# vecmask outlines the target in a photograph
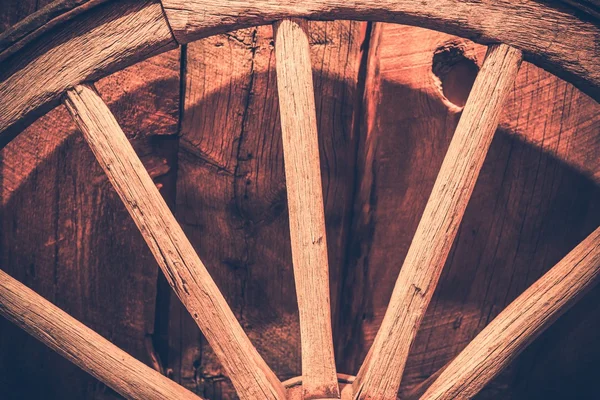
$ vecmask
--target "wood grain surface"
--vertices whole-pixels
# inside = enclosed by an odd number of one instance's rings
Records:
[[[460,86],[481,63],[485,49],[449,35],[408,27],[376,23],[373,37],[363,43],[357,23],[354,31],[328,22],[312,34],[311,43],[320,132],[335,132],[320,138],[321,150],[327,157],[322,172],[328,233],[338,370],[355,374],[381,322],[395,280],[462,109]],[[286,212],[265,219],[285,198],[281,144],[265,139],[279,137],[276,107],[272,37],[262,28],[218,36],[188,46],[186,68],[202,83],[186,93],[196,104],[187,115],[190,121],[177,158],[177,99],[162,104],[161,74],[177,84],[178,67],[167,58],[153,59],[97,86],[170,203],[177,196],[177,215],[250,337],[276,372],[285,378],[300,374],[299,340]],[[407,392],[450,361],[507,305],[600,224],[598,149],[600,112],[594,101],[571,86],[525,62],[510,95],[502,120],[439,284],[410,353],[400,391]],[[129,352],[210,399],[235,398],[223,370],[193,322],[164,283],[155,305],[156,265],[90,153],[59,109],[40,121],[2,151],[3,221],[2,267]],[[574,386],[583,399],[595,390],[593,368],[600,358],[593,332],[598,331],[600,293],[596,288],[544,333],[478,394],[476,398],[570,398]],[[116,398],[114,393],[57,357],[5,321],[0,322],[0,388],[18,398]],[[365,104],[356,119],[349,103],[363,95],[355,76],[364,74]],[[146,351],[147,342],[158,344],[159,362]],[[18,5],[21,15],[36,7],[23,0]],[[37,385],[22,385],[24,375]],[[2,12],[18,10],[11,2]],[[177,193],[171,183],[178,174]],[[371,54],[361,62],[360,53]],[[387,254],[398,251],[393,261]]]
[[[241,399],[251,399],[259,397],[281,399],[285,397],[283,386],[255,349],[234,316],[219,290],[170,211],[132,147],[108,108],[92,87],[80,85],[68,91],[65,100],[65,104],[126,207],[150,248],[169,283],[204,333],[215,352],[229,374]]]
[[[515,80],[522,60],[522,52],[505,45],[489,47],[483,66],[476,79],[453,137],[405,259],[380,328],[353,385],[355,399],[392,399],[396,397],[410,348],[435,289],[449,253],[498,124],[502,107]]]
[[[516,3],[509,1],[493,3],[468,3],[452,0],[430,6],[415,0],[399,3],[392,1],[374,3],[368,2],[340,3],[335,0],[307,1],[290,6],[272,1],[253,2],[251,6],[244,2],[183,2],[176,0],[160,3],[156,0],[148,3],[130,2],[117,2],[92,7],[90,14],[83,12],[73,19],[65,18],[65,23],[54,26],[38,40],[33,40],[15,51],[13,56],[3,62],[4,73],[0,75],[0,99],[11,107],[0,121],[0,145],[5,144],[38,117],[56,105],[57,97],[67,88],[88,79],[94,79],[166,50],[176,44],[171,31],[180,43],[249,26],[268,23],[287,17],[303,17],[339,19],[347,18],[413,24],[467,37],[484,44],[505,43],[523,51],[526,59],[565,79],[594,98],[600,98],[600,77],[595,62],[599,55],[596,45],[600,31],[592,16],[581,13],[564,3],[547,4],[531,0]],[[83,48],[93,51],[81,57],[87,63],[68,63]],[[116,25],[106,25],[110,20],[123,17],[127,19]],[[29,71],[30,75],[23,80],[20,71]],[[98,28],[105,26],[104,34]]]
[[[1,199],[0,219],[2,228],[0,254],[4,270],[139,360],[159,370],[163,362],[156,359],[155,344],[158,334],[155,318],[158,266],[139,232],[64,107],[57,107],[21,134],[0,153]],[[176,137],[178,121],[179,75],[179,51],[175,50],[152,58],[98,81],[96,87],[116,117],[161,193],[171,204],[176,167]],[[0,386],[4,393],[13,393],[16,399],[39,398],[110,399],[121,398],[115,392],[5,320],[0,321],[0,376]]]
[[[507,366],[523,349],[597,283],[600,272],[600,228],[598,228],[555,266],[526,290],[506,308],[481,332],[467,346],[445,369],[421,398],[425,400],[432,399],[470,399]]]
[[[94,8],[91,12],[57,27],[52,32],[29,44],[16,54],[3,61],[0,71],[0,95],[4,109],[0,117],[0,130],[5,134],[0,136],[0,145],[4,145],[23,128],[58,104],[61,95],[69,88],[86,80],[94,80],[153,55],[175,48],[176,46],[158,1],[124,1],[108,3]]]
[[[597,45],[600,34],[600,28],[592,17],[577,18],[581,15],[563,2],[540,2],[535,0],[483,2],[467,2],[456,0],[447,0],[432,2],[417,0],[404,1],[386,0],[374,2],[365,0],[348,2],[341,0],[310,0],[299,2],[284,2],[273,0],[248,1],[238,0],[225,2],[214,0],[163,0],[166,15],[178,41],[184,43],[209,35],[258,24],[268,24],[284,18],[299,17],[315,19],[351,19],[401,23],[429,28],[472,39],[482,44],[505,43],[523,51],[526,59],[570,81],[582,90],[598,100],[600,96],[600,73],[595,65],[600,53]]]
[[[36,2],[35,5],[38,9],[21,20],[16,24],[3,32],[0,33],[0,62],[22,49],[25,45],[46,34],[54,27],[60,25],[82,13],[108,0],[59,0],[50,2],[44,7],[42,7],[44,2]],[[26,6],[30,2],[24,2]]]
[[[272,27],[266,26],[238,31],[202,40],[187,46],[185,104],[180,145],[177,199],[177,216],[238,318],[261,353],[283,380],[301,375],[299,322],[292,263],[282,145],[279,115]],[[356,137],[353,126],[359,90],[358,81],[366,23],[338,21],[309,23],[310,38],[319,138],[319,148],[322,160],[321,170],[330,266],[332,308],[349,293],[338,294],[347,237],[353,186]],[[235,398],[225,373],[193,323],[174,301],[170,318],[172,350],[168,368],[189,388],[209,398]],[[213,63],[214,59],[228,62]],[[215,240],[206,240],[207,234]]]
[[[336,0],[322,0],[288,4],[266,0],[248,5],[244,1],[214,2],[185,2],[174,0],[160,3],[156,0],[148,3],[131,2],[116,2],[93,7],[89,14],[84,12],[72,19],[67,18],[39,38],[23,46],[17,41],[14,56],[3,62],[4,73],[0,75],[0,100],[11,107],[0,121],[0,145],[5,144],[38,117],[56,105],[57,97],[67,88],[88,79],[94,79],[166,50],[176,44],[171,31],[181,43],[245,27],[268,23],[288,17],[306,17],[322,19],[353,19],[403,23],[432,28],[470,38],[484,44],[505,43],[523,51],[526,59],[565,79],[596,99],[600,98],[600,78],[595,61],[599,57],[597,43],[600,30],[593,16],[582,13],[562,2],[547,4],[531,0],[519,2],[503,1],[492,4],[449,0],[431,5],[414,0],[400,3],[389,0],[375,4],[368,2],[341,3]],[[74,54],[81,57],[87,63],[70,63]],[[126,18],[116,25],[106,25],[113,18]],[[23,80],[20,71],[30,71],[28,77]],[[94,50],[87,54],[78,54],[79,49]],[[104,34],[98,28],[105,26]],[[14,53],[9,47],[6,52]]]
[[[326,235],[316,110],[308,32],[308,22],[304,20],[285,20],[274,24],[277,81],[286,182],[292,255],[299,313],[302,355],[303,398],[309,399],[339,398],[340,393],[337,381],[332,336],[329,279],[329,267]]]
[[[23,329],[70,361],[100,380],[128,399],[148,399],[165,400],[169,399],[200,400],[195,395],[129,355],[37,294],[2,271],[0,271],[0,313]]]
[[[593,154],[599,143],[600,110],[594,101],[571,86],[528,63],[524,63],[504,108],[499,127],[439,283],[409,354],[401,387],[401,397],[446,364],[511,301],[582,240],[599,224],[597,158]],[[364,106],[365,114],[360,134],[358,186],[345,274],[344,291],[354,293],[340,311],[335,332],[338,370],[356,375],[380,325],[401,266],[393,264],[404,259],[460,116],[460,99],[466,100],[463,90],[451,90],[473,81],[485,54],[485,48],[456,37],[423,29],[386,24],[376,25],[370,47]],[[568,386],[577,384],[583,394],[593,392],[587,365],[598,357],[598,352],[583,350],[593,348],[591,337],[584,332],[595,319],[584,310],[597,312],[594,302],[600,291],[594,290],[585,303],[577,306],[554,325],[479,394],[478,399],[503,397],[530,398],[542,393],[549,398],[568,396]],[[407,48],[396,45],[402,41]],[[457,103],[449,101],[444,92]]]

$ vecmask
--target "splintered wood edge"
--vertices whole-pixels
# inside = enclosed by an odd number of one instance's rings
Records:
[[[347,19],[389,22],[420,26],[468,38],[483,44],[504,43],[523,51],[525,59],[571,83],[600,102],[600,69],[596,66],[600,55],[600,27],[591,16],[579,17],[580,13],[562,2],[548,5],[532,0],[519,1],[501,0],[494,2],[466,2],[458,0],[423,1],[419,0],[346,1],[342,0],[308,0],[300,2],[283,2],[276,0],[258,0],[250,2],[243,0],[169,0],[123,1],[107,0],[107,2],[68,18],[25,45],[12,52],[10,48],[3,50],[13,55],[0,62],[0,103],[5,109],[0,115],[0,148],[23,129],[58,103],[62,93],[76,84],[97,79],[139,61],[197,39],[245,27],[267,24],[287,18],[330,19]]]
[[[187,400],[201,400],[196,395],[137,360],[36,293],[4,272],[0,270],[0,314],[64,357],[126,398],[144,400],[163,400],[169,398]]]

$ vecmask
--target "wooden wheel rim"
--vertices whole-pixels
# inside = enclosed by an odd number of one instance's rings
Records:
[[[6,109],[0,117],[0,145],[4,145],[36,118],[63,99],[135,220],[162,267],[179,296],[186,298],[188,283],[197,284],[193,267],[186,278],[166,273],[180,264],[197,264],[203,274],[201,261],[187,255],[186,239],[167,233],[177,224],[172,219],[148,224],[142,211],[155,209],[167,213],[139,165],[124,165],[118,173],[112,170],[124,160],[136,158],[116,123],[92,88],[82,84],[182,44],[218,33],[256,25],[276,23],[282,61],[296,50],[303,52],[308,48],[300,19],[353,19],[418,25],[465,37],[490,46],[478,86],[477,81],[439,177],[414,240],[434,244],[430,247],[417,244],[413,259],[416,276],[401,272],[390,306],[378,337],[353,384],[353,399],[395,398],[405,361],[395,359],[409,350],[388,346],[404,336],[411,342],[430,299],[495,130],[500,108],[523,58],[567,80],[598,101],[600,97],[600,75],[596,63],[600,56],[600,29],[591,15],[584,15],[565,5],[547,6],[532,0],[513,5],[509,0],[488,4],[445,0],[432,4],[414,1],[355,2],[349,5],[336,0],[283,4],[274,0],[229,2],[166,0],[132,1],[80,0],[58,4],[59,14],[55,16],[56,9],[45,9],[0,37],[0,102]],[[523,340],[493,354],[502,362],[487,374],[494,374],[592,284],[600,270],[600,228],[522,295],[464,350],[424,395],[426,399],[471,398],[491,377],[467,378],[487,364],[485,358],[465,373],[464,364],[481,356],[483,349],[498,343],[503,332],[528,334]],[[290,76],[303,75],[300,83],[312,85],[306,57],[281,64],[283,72],[278,76],[284,135],[290,131],[285,170],[289,182],[299,178],[298,168],[309,174],[308,183],[320,182],[319,175],[310,175],[316,164],[305,164],[302,156],[286,165],[295,145],[308,152],[315,143],[296,142],[295,131],[317,135],[311,116],[314,111],[310,90],[304,93],[302,87],[292,87],[290,96],[281,101],[286,89],[295,85]],[[237,381],[236,389],[243,398],[285,398],[283,387],[242,333],[238,347],[220,352],[222,363],[225,356],[245,352],[245,361],[228,360],[229,368],[256,369],[256,377]],[[311,381],[315,386],[304,390],[304,398],[336,398],[340,397],[332,356],[310,362],[314,372],[304,377],[304,386]],[[43,340],[44,329],[29,329],[30,320],[18,314],[20,286],[3,275],[5,296],[0,295],[0,311]],[[138,393],[125,382],[108,380],[120,393],[131,398],[169,398],[173,395],[194,398],[158,377],[158,387]],[[397,333],[397,316],[410,298],[417,299],[419,313],[407,332]],[[298,228],[298,238],[314,238],[312,244],[322,248],[323,222],[297,216],[310,229]],[[322,199],[310,204],[320,185],[311,188],[312,196],[297,198],[298,214],[309,209],[311,217],[322,212]],[[188,310],[196,310],[219,294],[209,277],[201,276],[198,280],[208,279],[205,298],[190,300]],[[307,125],[294,126],[294,111],[283,109],[290,102],[306,106]],[[216,300],[218,312],[224,312],[221,330],[237,335],[233,317]],[[451,212],[454,217],[440,225],[447,232],[447,240],[430,230],[437,227],[438,210]],[[542,328],[529,329],[522,322],[541,310],[546,313]],[[293,262],[305,265],[315,261],[302,246]],[[299,293],[317,283],[308,277],[296,279]],[[85,368],[84,362],[52,342],[51,347]],[[127,180],[138,180],[143,192],[130,194]],[[163,229],[173,243],[154,239],[152,232]],[[106,380],[111,371],[91,371],[99,379]],[[542,307],[536,301],[550,297],[555,303]],[[124,363],[146,372],[141,365],[124,358]],[[432,262],[433,268],[420,270],[418,262]],[[331,336],[331,326],[323,326],[320,333]],[[300,193],[307,187],[302,183],[290,192]],[[139,203],[142,195],[152,198],[147,205]],[[385,372],[392,366],[396,372],[389,378]],[[328,292],[327,286],[318,288],[315,293]],[[285,122],[286,111],[293,117]],[[409,283],[416,277],[421,284]],[[192,311],[196,321],[202,317]],[[123,154],[113,149],[124,147]],[[560,297],[569,289],[568,297]]]
[[[3,48],[0,58],[3,68],[0,72],[0,101],[6,108],[0,117],[0,145],[4,145],[31,122],[57,104],[61,95],[66,89],[84,81],[97,79],[141,60],[197,39],[240,28],[271,23],[282,18],[301,17],[316,19],[351,19],[402,23],[422,26],[468,38],[482,44],[505,43],[523,51],[524,58],[573,84],[596,100],[600,100],[600,73],[596,67],[600,54],[600,29],[591,16],[580,17],[574,9],[564,5],[548,6],[533,0],[517,3],[506,0],[493,4],[447,0],[424,5],[419,1],[381,1],[375,6],[369,2],[353,2],[349,4],[336,0],[322,0],[285,4],[272,0],[256,1],[250,6],[244,1],[189,1],[184,9],[177,0],[135,2],[130,0],[119,2],[104,0],[77,0],[75,8],[66,7],[59,16],[43,10],[5,34],[0,40]],[[81,45],[76,38],[85,36],[86,47],[93,48],[105,39],[108,30],[115,45],[109,52],[93,55],[73,54]],[[32,81],[53,82],[52,86],[32,86]],[[74,2],[62,0],[68,5]]]

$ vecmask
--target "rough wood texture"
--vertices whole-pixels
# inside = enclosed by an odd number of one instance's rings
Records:
[[[34,123],[0,152],[0,199],[0,263],[2,269],[140,361],[151,365],[152,349],[146,346],[158,337],[155,331],[156,286],[158,266],[142,237],[64,106],[59,106]],[[176,162],[174,158],[178,118],[179,78],[179,50],[173,50],[134,65],[100,80],[95,85],[104,100],[112,111],[146,168],[168,203],[175,202],[171,192],[175,180]],[[0,317],[0,392],[11,393],[10,399],[45,398],[115,400],[119,395],[6,320]]]
[[[600,271],[600,228],[598,228],[554,267],[516,299],[491,322],[457,357],[443,372],[421,398],[425,400],[436,399],[470,399],[498,374],[530,343],[597,282]]]
[[[68,88],[85,80],[96,79],[155,54],[174,48],[176,45],[163,15],[160,3],[154,0],[144,1],[126,0],[101,5],[62,25],[56,27],[49,33],[31,43],[3,62],[0,71],[0,101],[3,105],[3,111],[0,115],[0,146],[5,145],[19,131],[59,102],[60,95]]]
[[[509,0],[491,2],[467,2],[456,0],[425,2],[418,0],[403,1],[389,0],[373,2],[364,0],[349,2],[337,0],[316,0],[297,2],[286,2],[267,0],[249,2],[242,0],[224,2],[213,0],[163,0],[167,17],[177,39],[183,43],[212,34],[252,25],[269,23],[285,18],[296,17],[338,19],[353,19],[400,23],[425,27],[469,38],[481,43],[505,43],[523,51],[526,59],[564,78],[595,98],[600,100],[600,73],[596,65],[600,50],[596,44],[600,37],[600,27],[590,20],[578,18],[573,9],[561,3],[548,5],[534,0],[516,2]]]
[[[599,199],[591,181],[598,181],[598,115],[590,99],[568,85],[529,65],[522,73],[492,152],[496,156],[489,160],[484,184],[479,185],[466,227],[461,228],[456,254],[448,263],[446,283],[432,304],[430,316],[425,320],[418,344],[412,353],[403,384],[421,380],[450,358],[509,301],[542,272],[540,260],[555,260],[568,245],[599,215],[590,204]],[[374,214],[373,229],[380,232],[391,226],[387,239],[380,234],[366,263],[373,267],[364,271],[364,286],[370,288],[357,318],[372,323],[385,307],[375,308],[382,302],[387,302],[386,276],[396,277],[397,273],[376,250],[380,242],[393,242],[396,232],[411,231],[412,213],[420,215],[419,202],[411,193],[428,192],[435,176],[430,171],[438,169],[451,125],[457,120],[454,107],[448,114],[438,97],[431,93],[429,55],[423,46],[431,42],[411,36],[412,28],[393,26],[402,35],[386,33],[385,74],[405,75],[402,80],[384,83],[383,97],[389,100],[379,109],[388,115],[373,125],[392,139],[377,138],[379,146],[375,148],[372,197]],[[586,326],[594,326],[594,305],[587,301],[587,306],[562,322],[560,330],[554,329],[540,340],[488,389],[517,398],[532,398],[544,392],[547,398],[560,397],[567,387],[585,383],[586,369],[577,364],[593,365],[595,354],[594,337],[586,332]],[[215,264],[231,276],[231,302],[239,298],[244,314],[261,301],[251,293],[261,291],[253,282],[266,268],[244,268],[236,271],[224,262]],[[21,236],[24,241],[46,243],[46,236],[24,228],[28,223],[39,225],[34,216],[44,213],[32,208],[28,217],[18,213]],[[71,179],[67,172],[77,166],[76,162],[52,161],[71,153],[68,142],[60,154],[51,156],[50,167],[66,172],[60,182]],[[251,260],[256,254],[255,235],[246,227],[246,246],[226,246],[238,250],[241,261],[247,253]],[[28,142],[30,150],[39,145],[56,130],[46,123],[36,134],[39,143]],[[180,212],[184,214],[208,214],[205,207],[191,199]],[[210,385],[205,370],[192,371],[191,364],[199,359],[185,358],[199,385]],[[33,199],[27,199],[27,190],[21,198],[24,203],[36,205],[35,198],[51,197],[51,192],[33,190]],[[106,211],[87,206],[79,221],[91,215],[101,219]],[[202,248],[214,249],[227,240],[197,240]],[[217,192],[217,188],[199,179],[197,193]],[[249,103],[262,103],[261,98],[243,85]],[[17,351],[1,352],[6,360],[17,354],[19,363],[28,358]],[[408,242],[403,237],[397,240],[400,260]],[[194,226],[196,221],[190,220],[190,229],[215,230],[210,224]],[[53,180],[42,170],[31,181]],[[245,318],[256,332],[262,331],[254,317]],[[90,242],[83,251],[95,254],[98,242]],[[240,163],[246,166],[262,166],[260,161],[245,160]],[[407,99],[401,109],[388,99]],[[397,199],[393,207],[385,207],[385,197]],[[298,354],[288,348],[279,353],[282,360],[289,354]],[[37,250],[30,244],[28,248],[35,265]],[[359,302],[360,296],[354,292],[346,301]],[[206,72],[206,80],[216,81],[217,74]],[[32,153],[39,163],[44,156],[43,152]],[[112,337],[128,338],[128,334],[118,331]],[[48,234],[63,243],[62,233]],[[93,283],[82,282],[81,288],[90,287],[93,296]],[[59,280],[65,283],[67,273],[58,272]],[[384,207],[402,215],[384,214]],[[240,203],[249,204],[238,189]],[[231,38],[224,41],[226,48],[237,39]],[[35,278],[29,267],[23,274]],[[56,246],[62,254],[57,260],[70,259]],[[13,221],[9,210],[4,219]],[[86,199],[86,193],[78,192],[79,198]],[[211,358],[202,357],[201,366]],[[69,213],[61,222],[70,222]],[[222,378],[215,377],[216,387]],[[112,216],[119,223],[123,218]],[[23,156],[28,165],[31,158]]]
[[[300,335],[290,242],[282,142],[279,117],[273,32],[269,25],[216,36],[188,44],[185,66],[185,98],[180,145],[176,211],[178,219],[253,343],[280,378],[287,379],[301,374]],[[309,22],[311,56],[321,159],[321,175],[324,198],[331,285],[331,303],[348,300],[349,292],[338,295],[348,236],[355,168],[357,138],[353,121],[360,115],[360,99],[359,76],[366,23],[345,21]],[[178,304],[174,304],[170,317],[170,352],[167,368],[172,370],[173,377],[189,388],[210,399],[235,398],[226,374],[195,325]],[[211,60],[227,60],[217,64]]]
[[[484,168],[483,179],[473,197],[478,199],[472,206],[460,231],[458,240],[435,298],[430,305],[426,321],[413,349],[409,380],[429,374],[450,360],[512,300],[562,257],[600,222],[598,212],[598,159],[595,155],[600,138],[597,134],[600,122],[598,105],[569,85],[527,63],[521,70],[513,91],[507,101],[495,143],[489,153],[494,155]],[[597,289],[588,302],[580,305],[558,325],[553,327],[526,352],[509,365],[506,371],[483,389],[477,399],[514,398],[561,398],[570,396],[567,388],[577,386],[580,398],[592,397],[595,390],[589,383],[588,367],[598,355],[584,331],[596,326],[597,310],[589,305],[598,295]]]
[[[468,57],[472,57],[471,45],[457,38],[424,29],[388,24],[375,24],[370,47],[364,105],[364,118],[359,151],[359,174],[354,217],[344,282],[342,291],[353,293],[339,313],[341,318],[337,321],[338,370],[356,374],[379,328],[403,260],[416,229],[449,143],[456,128],[462,108],[456,104],[464,104],[477,71],[475,62],[470,59],[454,56],[440,65],[451,76],[456,70],[464,70],[466,74],[456,77],[460,82],[458,93],[462,96],[455,105],[443,95],[441,84],[432,70],[436,69],[433,60],[439,49],[447,49],[447,54],[466,52]],[[401,382],[411,384],[429,371],[423,372],[409,363],[409,372]],[[428,354],[418,354],[428,360],[435,358],[439,347],[444,344],[443,339],[432,344]],[[399,107],[392,99],[402,99],[403,107]],[[435,320],[441,325],[446,324],[446,319]],[[452,82],[444,80],[444,89]],[[449,314],[448,319],[457,317]]]
[[[301,330],[303,388],[305,399],[339,398],[340,394],[336,376],[331,321],[331,307],[329,299],[329,271],[321,173],[315,102],[308,34],[308,22],[301,20],[285,20],[275,24],[275,51],[277,63],[277,80],[286,180],[290,227],[290,234]]]
[[[0,271],[0,314],[1,314],[70,361],[100,380],[128,399],[152,399],[159,400],[176,399],[199,400],[197,396],[135,359],[40,296],[2,271]]]
[[[21,49],[27,44],[40,37],[54,27],[64,23],[83,12],[88,10],[107,0],[60,0],[51,2],[45,7],[40,9],[36,12],[29,15],[8,30],[0,33],[0,62]]]
[[[381,327],[353,385],[355,399],[392,399],[396,397],[410,348],[434,291],[466,208],[499,121],[501,108],[515,80],[521,61],[521,52],[506,45],[499,45],[490,47],[483,67],[475,82],[458,126],[401,270]]]
[[[524,63],[504,107],[501,121],[435,293],[410,352],[402,381],[400,398],[405,398],[411,389],[449,362],[507,305],[600,224],[600,194],[597,149],[600,142],[600,106],[571,85],[528,63]],[[485,48],[446,34],[413,27],[389,24],[376,24],[371,42],[365,96],[364,130],[360,136],[358,185],[343,293],[353,293],[344,302],[336,328],[336,361],[340,371],[356,374],[381,324],[395,281],[460,116],[460,98],[473,80],[485,54]],[[514,398],[569,398],[570,388],[577,386],[583,394],[592,397],[596,390],[589,366],[599,361],[600,354],[589,329],[600,321],[596,304],[600,291],[596,289],[554,325],[478,395],[477,399]],[[454,105],[444,95],[459,97]],[[402,99],[402,108],[392,99]]]
[[[340,3],[336,0],[284,4],[270,0],[248,4],[244,1],[216,2],[172,0],[165,3],[165,10],[174,29],[182,43],[228,30],[275,21],[287,17],[294,17],[366,19],[419,25],[471,38],[482,43],[502,42],[523,50],[527,59],[569,81],[596,99],[600,99],[600,74],[595,67],[595,61],[599,56],[596,44],[600,35],[600,27],[588,18],[578,18],[574,9],[563,4],[547,5],[531,0],[516,4],[508,0],[492,4],[451,0],[435,3],[430,11],[418,0],[399,3],[389,0],[375,4],[368,2]],[[104,31],[119,36],[108,39],[97,30],[102,23],[97,17],[108,9],[122,9],[108,18],[126,19],[137,12],[127,13],[137,8],[150,5],[132,1],[131,3],[119,2],[94,8],[92,13],[82,13],[80,17],[58,25],[40,39],[18,51],[3,63],[4,70],[0,77],[0,101],[11,106],[0,121],[0,145],[4,144],[32,121],[55,105],[58,95],[67,88],[85,80],[99,77],[175,45],[158,3],[151,3],[154,20],[149,21],[146,16],[139,15]],[[29,71],[29,75],[23,80],[18,70]],[[87,62],[71,62],[75,56]],[[79,53],[81,49],[92,49],[91,53]]]
[[[229,374],[241,398],[246,399],[261,398],[284,399],[284,392],[280,382],[264,362],[245,334],[210,276],[168,208],[113,116],[94,90],[86,86],[79,86],[67,92],[65,103],[82,131],[92,150],[122,199],[156,258],[168,281],[203,331],[212,347]]]

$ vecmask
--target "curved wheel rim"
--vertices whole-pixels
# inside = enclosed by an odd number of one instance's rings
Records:
[[[270,23],[280,19],[295,17],[341,19],[356,19],[385,22],[395,22],[422,26],[471,39],[482,44],[505,43],[523,51],[525,59],[568,81],[598,101],[600,97],[600,73],[595,66],[600,55],[597,43],[600,37],[600,29],[591,17],[579,18],[575,9],[561,5],[550,7],[533,0],[520,2],[515,10],[507,0],[488,7],[485,3],[468,3],[452,0],[423,5],[420,1],[400,2],[389,0],[374,5],[355,2],[350,5],[341,5],[335,0],[303,2],[294,7],[268,0],[247,7],[245,1],[225,2],[189,2],[189,6],[178,8],[178,0],[165,1],[160,4],[157,0],[116,2],[91,0],[93,7],[80,13],[71,10],[72,19],[62,18],[47,32],[37,41],[35,32],[20,39],[3,53],[12,55],[0,63],[0,101],[8,107],[0,117],[0,147],[4,145],[35,119],[57,105],[61,94],[69,88],[84,81],[94,80],[146,58],[174,48],[179,44],[239,28]],[[72,54],[84,44],[91,49],[103,49],[100,44],[108,33],[112,36],[113,48],[108,51],[76,58]],[[54,85],[29,86],[31,82],[41,81]],[[526,23],[535,16],[536,24]]]

